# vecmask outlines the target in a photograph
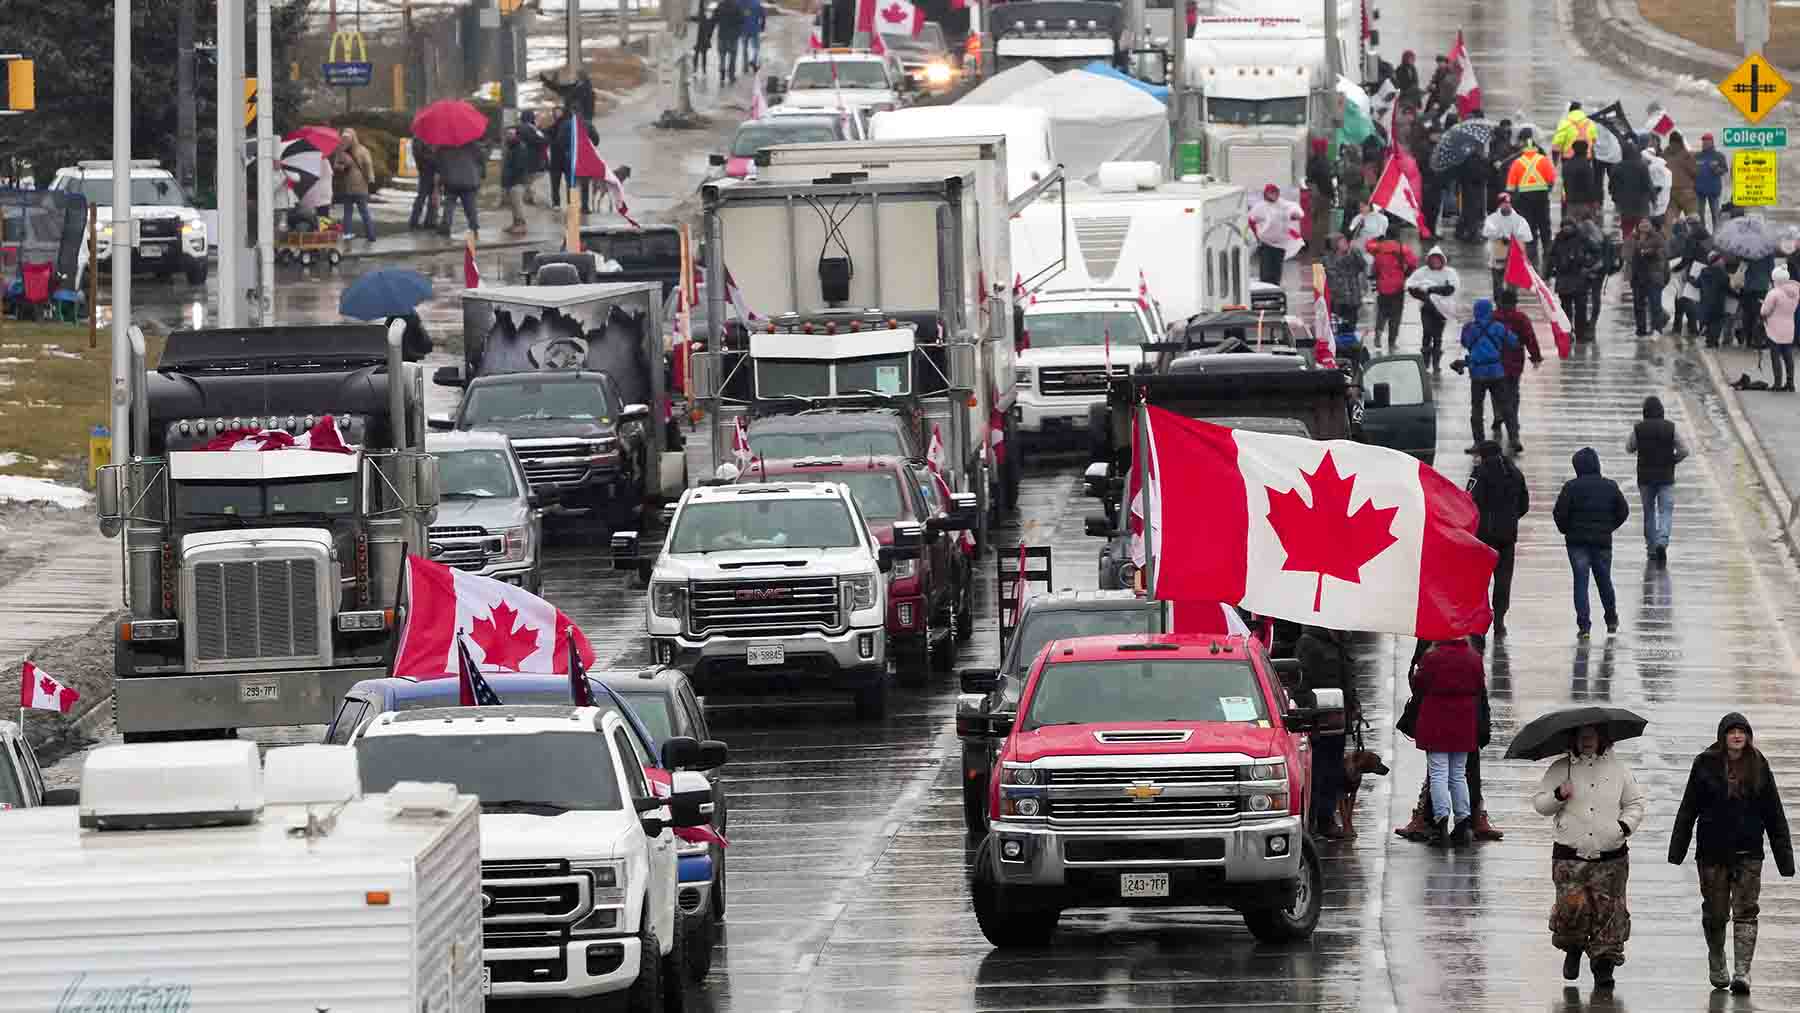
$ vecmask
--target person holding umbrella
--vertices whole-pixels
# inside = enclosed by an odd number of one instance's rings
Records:
[[[1702,926],[1708,949],[1709,979],[1713,987],[1745,995],[1750,992],[1751,970],[1757,939],[1764,836],[1768,841],[1781,877],[1794,877],[1795,865],[1789,829],[1773,773],[1765,757],[1753,744],[1753,730],[1743,714],[1732,712],[1719,721],[1717,740],[1694,759],[1670,839],[1669,863],[1679,866],[1685,859],[1697,823],[1700,830],[1695,854],[1702,900]],[[1733,925],[1735,972],[1728,977],[1724,947],[1727,918]]]
[[[1519,732],[1506,757],[1538,760],[1562,752],[1544,773],[1532,800],[1534,810],[1553,821],[1552,876],[1556,894],[1549,920],[1553,946],[1564,951],[1563,978],[1573,981],[1579,976],[1582,955],[1588,956],[1596,988],[1612,988],[1615,968],[1624,962],[1624,947],[1632,931],[1626,896],[1629,873],[1629,839],[1643,821],[1648,799],[1629,768],[1610,749],[1615,740],[1643,733],[1644,719],[1621,708],[1588,707],[1556,712],[1536,719]]]

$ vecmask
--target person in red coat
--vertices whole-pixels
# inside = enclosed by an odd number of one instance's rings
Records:
[[[1436,642],[1416,667],[1411,678],[1413,693],[1421,698],[1414,739],[1418,747],[1426,751],[1433,817],[1433,846],[1465,846],[1471,843],[1471,802],[1465,767],[1470,753],[1478,749],[1480,703],[1485,681],[1482,657],[1466,638]]]
[[[1365,248],[1370,256],[1376,280],[1377,306],[1375,329],[1371,345],[1379,344],[1383,329],[1387,331],[1387,348],[1392,351],[1396,346],[1405,297],[1405,282],[1408,275],[1418,267],[1418,257],[1409,245],[1399,239],[1384,238],[1367,241]]]

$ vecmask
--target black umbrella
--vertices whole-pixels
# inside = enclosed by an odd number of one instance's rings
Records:
[[[1602,727],[1612,742],[1641,736],[1648,720],[1625,708],[1598,706],[1585,706],[1564,709],[1541,715],[1519,730],[1505,754],[1506,759],[1539,760],[1558,756],[1568,751],[1568,737],[1570,732],[1585,726],[1596,725]]]
[[[1430,169],[1437,173],[1445,173],[1453,170],[1472,158],[1486,155],[1495,126],[1491,120],[1475,119],[1458,123],[1447,130],[1430,156]]]

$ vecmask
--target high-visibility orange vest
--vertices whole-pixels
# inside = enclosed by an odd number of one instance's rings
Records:
[[[1536,150],[1529,147],[1519,155],[1510,166],[1507,179],[1507,188],[1517,192],[1540,192],[1549,190],[1555,182],[1555,171],[1548,158]]]

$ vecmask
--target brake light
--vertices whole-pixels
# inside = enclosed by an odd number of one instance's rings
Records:
[[[173,550],[172,543],[165,541],[161,547],[161,591],[162,607],[165,615],[173,615],[175,599],[173,568]]]
[[[359,604],[366,607],[370,601],[369,557],[368,540],[366,533],[359,533],[356,540],[355,559],[355,583]]]

